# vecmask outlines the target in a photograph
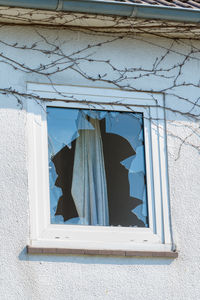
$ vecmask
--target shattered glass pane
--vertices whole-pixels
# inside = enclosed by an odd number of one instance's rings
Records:
[[[108,111],[87,110],[49,107],[47,109],[47,115],[49,150],[49,170],[50,192],[50,209],[51,223],[56,224],[70,224],[112,226],[121,226],[148,227],[147,193],[146,189],[145,168],[144,138],[143,127],[143,113],[112,112]]]

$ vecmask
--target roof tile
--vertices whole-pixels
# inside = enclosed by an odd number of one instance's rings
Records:
[[[190,9],[200,9],[200,0],[115,0],[113,1],[120,2],[133,3],[147,5],[153,5],[160,6],[181,8]]]

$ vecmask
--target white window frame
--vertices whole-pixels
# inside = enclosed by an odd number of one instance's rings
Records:
[[[27,83],[27,89],[28,93],[37,96],[29,100],[27,109],[28,115],[27,124],[28,146],[28,178],[30,209],[30,238],[29,245],[35,247],[51,247],[73,249],[115,250],[150,251],[171,251],[172,243],[170,225],[168,179],[164,102],[164,97],[162,94],[139,92],[124,91],[116,89],[93,88],[77,86],[54,85],[33,83]],[[92,226],[70,225],[50,224],[49,174],[48,171],[48,141],[46,111],[47,106],[78,108],[88,109],[88,105],[92,109],[142,112],[144,117],[144,134],[147,188],[148,210],[149,228],[143,228]],[[38,100],[39,97],[46,100],[47,101]]]

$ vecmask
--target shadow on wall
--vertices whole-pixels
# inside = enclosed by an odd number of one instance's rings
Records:
[[[147,258],[141,257],[121,257],[115,256],[109,257],[111,256],[81,255],[47,255],[27,254],[27,250],[25,246],[24,248],[20,253],[18,257],[20,261],[43,262],[67,263],[83,264],[87,264],[116,265],[169,265],[173,263],[174,259],[168,258],[151,258],[145,257]]]

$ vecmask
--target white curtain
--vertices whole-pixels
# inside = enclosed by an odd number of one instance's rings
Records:
[[[100,129],[99,120],[90,118],[90,122],[94,128],[94,130],[79,130],[80,135],[76,141],[74,162],[72,183],[72,187],[71,191],[78,214],[82,224],[91,225],[102,225],[106,226],[109,225],[108,199],[107,194],[107,189],[105,169],[103,152],[103,148]]]

